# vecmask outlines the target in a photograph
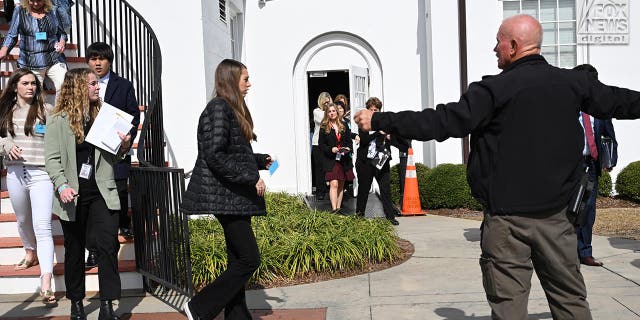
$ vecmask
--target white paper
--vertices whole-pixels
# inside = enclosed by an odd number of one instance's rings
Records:
[[[85,138],[85,140],[95,146],[111,153],[116,154],[120,146],[121,140],[118,134],[118,130],[126,134],[134,127],[131,123],[133,116],[107,103],[103,102],[100,110],[89,132]]]

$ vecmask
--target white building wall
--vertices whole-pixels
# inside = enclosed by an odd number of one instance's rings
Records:
[[[588,60],[583,62],[592,64],[598,69],[599,79],[602,83],[629,88],[635,90],[640,90],[640,59],[637,58],[640,51],[640,23],[632,23],[640,18],[640,6],[630,6],[630,43],[627,45],[588,45]],[[619,144],[618,151],[618,161],[617,165],[611,173],[613,182],[620,171],[631,162],[640,161],[640,148],[638,144],[638,138],[640,131],[640,120],[618,120],[614,119],[613,122],[617,140]]]
[[[293,118],[294,108],[308,108],[293,104],[293,71],[296,58],[306,43],[319,35],[333,31],[348,32],[364,39],[380,58],[383,77],[382,98],[387,111],[419,110],[437,103],[456,101],[460,95],[459,72],[457,2],[436,0],[404,1],[391,8],[386,4],[363,0],[287,1],[268,1],[261,9],[257,0],[231,0],[230,5],[244,11],[243,61],[247,64],[253,85],[247,98],[256,126],[259,141],[253,145],[256,152],[266,152],[278,157],[281,167],[273,177],[266,177],[269,189],[297,192],[307,187],[297,185],[296,161],[308,161],[307,156],[296,150]],[[196,134],[197,120],[213,90],[213,70],[220,60],[231,55],[228,26],[219,22],[217,1],[199,0],[184,0],[183,5],[193,10],[177,10],[144,0],[129,0],[131,4],[145,17],[158,36],[163,56],[163,80],[165,127],[171,165],[191,170],[196,157]],[[468,82],[480,80],[482,75],[499,73],[493,51],[496,31],[502,19],[501,2],[494,0],[467,0]],[[640,70],[640,62],[635,56],[639,48],[634,36],[640,34],[640,25],[631,23],[631,41],[629,45],[605,46],[591,46],[580,63],[591,63],[598,68],[603,82],[640,90],[640,83],[635,76]],[[620,144],[618,171],[630,162],[640,160],[640,149],[633,146],[639,121],[614,121]],[[437,163],[462,163],[461,139],[451,139],[435,145]],[[311,62],[311,69],[334,65],[358,63],[359,58],[350,51],[344,59],[332,60],[331,48]],[[413,142],[417,161],[428,158],[424,144]],[[631,16],[640,16],[640,7],[632,7]],[[180,28],[165,21],[169,15],[173,21],[180,21]],[[432,34],[426,34],[430,26]]]
[[[207,88],[205,73],[204,45],[203,16],[202,3],[209,2],[205,0],[182,0],[181,6],[190,10],[176,10],[173,6],[159,5],[157,1],[138,0],[127,1],[147,20],[159,40],[163,60],[162,71],[163,103],[165,138],[167,143],[168,155],[171,166],[184,168],[186,170],[192,170],[197,154],[197,147],[196,134],[198,118],[205,105],[210,94]]]
[[[293,102],[293,71],[297,56],[309,41],[322,34],[332,31],[348,32],[362,38],[369,43],[379,56],[383,73],[383,102],[387,111],[396,111],[408,109],[422,110],[421,92],[420,51],[424,49],[418,47],[419,37],[424,37],[424,31],[418,30],[418,2],[403,2],[401,6],[391,10],[387,4],[361,0],[354,1],[326,0],[322,1],[270,1],[261,9],[256,1],[247,1],[245,30],[246,60],[253,84],[250,91],[248,103],[253,116],[259,140],[254,146],[255,151],[277,155],[281,166],[278,173],[266,180],[268,187],[292,192],[302,192],[307,186],[296,186],[296,161],[311,161],[308,156],[294,148],[295,130],[292,121],[295,108],[307,109],[308,105],[296,106]],[[415,152],[421,155],[422,147],[418,144]],[[344,59],[345,65],[353,59]]]

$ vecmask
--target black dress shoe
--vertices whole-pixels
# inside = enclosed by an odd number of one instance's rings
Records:
[[[99,313],[98,320],[120,320],[120,318],[116,315],[114,311],[113,312],[112,300],[101,300],[100,310]]]
[[[87,269],[90,269],[98,266],[97,259],[97,252],[95,251],[89,251],[85,265],[86,270]]]
[[[71,305],[70,318],[72,320],[86,320],[87,318],[83,307],[83,303],[81,299],[76,301],[71,301]]]
[[[594,259],[592,256],[588,256],[590,257],[586,257],[580,258],[580,263],[586,265],[590,266],[594,266],[598,267],[603,266],[603,263]]]
[[[392,219],[388,219],[388,220],[391,224],[395,226],[399,225],[399,222],[394,218],[390,218]]]

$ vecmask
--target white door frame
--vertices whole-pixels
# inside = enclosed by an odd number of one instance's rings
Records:
[[[379,57],[373,48],[367,41],[356,35],[340,31],[334,31],[319,35],[308,42],[300,51],[293,65],[293,97],[294,113],[295,153],[297,158],[296,165],[296,185],[297,193],[310,194],[312,186],[311,169],[311,158],[310,137],[308,121],[308,92],[307,73],[309,64],[315,55],[323,49],[334,46],[340,46],[352,49],[362,56],[367,65],[369,72],[369,92],[371,96],[376,96],[383,100],[383,72]]]

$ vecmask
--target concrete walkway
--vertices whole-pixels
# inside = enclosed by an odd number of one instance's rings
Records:
[[[308,319],[298,313],[308,308],[309,314],[327,314],[321,318],[333,320],[435,319],[490,320],[490,310],[485,300],[478,260],[480,254],[479,243],[479,221],[428,215],[424,216],[399,218],[400,224],[397,228],[399,236],[412,242],[415,247],[415,255],[405,263],[390,269],[354,277],[298,286],[248,291],[247,296],[250,309],[261,309],[254,312],[254,319]],[[594,319],[640,319],[640,241],[594,236],[594,254],[605,263],[604,267],[582,267],[589,294],[588,298]],[[150,296],[136,295],[121,299],[117,310],[121,313],[134,313],[124,319],[151,319],[154,312],[163,319],[180,319],[174,309]],[[12,296],[0,296],[0,319],[15,317],[67,315],[69,308],[67,300],[62,300],[57,308],[45,309],[39,302],[29,303],[24,301],[26,297]],[[552,319],[540,283],[534,277],[529,306],[530,319]],[[90,319],[97,319],[98,300],[90,300],[88,310],[92,312]]]

